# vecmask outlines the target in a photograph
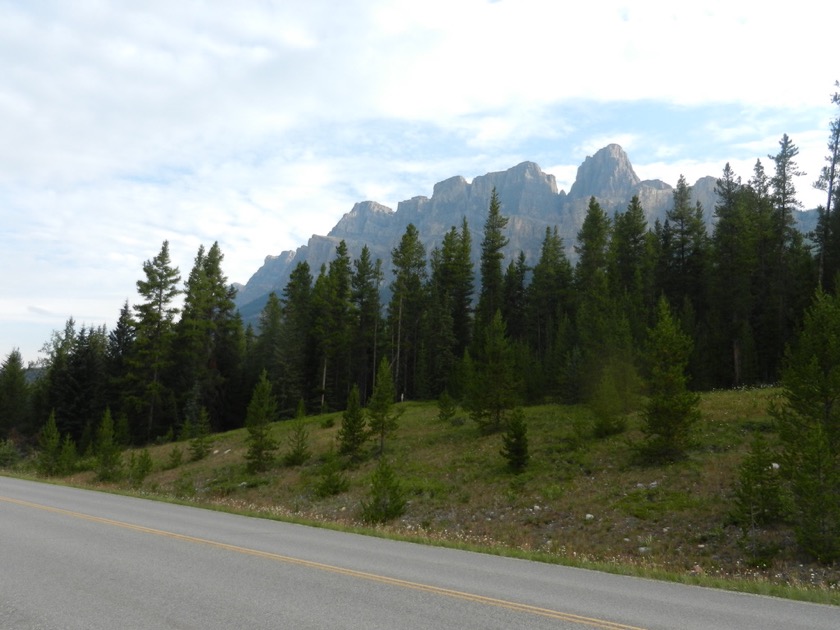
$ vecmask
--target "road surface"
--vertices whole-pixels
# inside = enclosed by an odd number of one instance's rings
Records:
[[[22,480],[0,477],[0,628],[20,630],[213,629],[250,628],[404,630],[449,628],[468,629],[640,629],[837,630],[840,626],[840,608],[728,592],[388,540]]]

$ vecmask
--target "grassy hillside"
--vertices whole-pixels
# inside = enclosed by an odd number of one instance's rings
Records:
[[[757,567],[747,561],[739,542],[742,532],[730,519],[734,479],[754,433],[760,431],[774,438],[767,408],[774,389],[711,392],[702,396],[703,419],[697,431],[695,446],[687,460],[663,467],[639,466],[633,446],[641,439],[638,419],[632,418],[626,433],[597,441],[592,437],[590,413],[584,407],[549,405],[526,408],[531,462],[524,474],[511,474],[501,453],[501,435],[482,436],[462,412],[455,423],[440,422],[436,404],[404,403],[397,431],[386,443],[386,455],[399,476],[409,502],[404,516],[375,529],[378,533],[525,555],[545,560],[789,596],[804,589],[806,597],[840,604],[840,567],[822,567],[797,554],[791,529],[785,525],[761,534],[781,549]],[[350,489],[332,497],[319,498],[315,490],[322,478],[323,461],[334,448],[341,414],[306,418],[312,459],[300,467],[284,467],[279,463],[265,474],[248,475],[245,468],[246,430],[215,435],[209,456],[191,463],[188,443],[164,444],[150,449],[155,466],[139,488],[140,492],[261,515],[360,528],[360,503],[368,497],[370,477],[376,463],[373,439],[362,463],[343,469]],[[280,444],[278,457],[287,451],[292,422],[273,424],[272,434]],[[104,486],[96,483],[92,472],[84,472],[67,479],[74,484]],[[183,451],[183,463],[172,468],[173,449]]]

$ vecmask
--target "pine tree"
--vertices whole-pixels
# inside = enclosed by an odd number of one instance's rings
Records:
[[[541,248],[540,259],[534,267],[532,279],[527,291],[527,315],[530,344],[542,364],[548,367],[551,356],[557,349],[557,335],[561,319],[572,311],[572,268],[566,256],[556,225],[553,230],[547,227]]]
[[[826,163],[813,187],[826,192],[826,205],[819,208],[819,223],[816,235],[819,259],[818,272],[818,286],[825,291],[829,288],[840,268],[840,221],[837,209],[840,198],[840,186],[837,181],[840,176],[840,114],[831,121],[829,128],[828,154],[825,159]],[[832,103],[840,107],[840,92],[835,92],[831,98]],[[840,87],[840,82],[835,81],[835,87]]]
[[[607,274],[610,294],[620,303],[619,310],[626,313],[631,326],[631,336],[634,347],[641,347],[645,337],[649,313],[654,310],[652,265],[648,240],[647,223],[642,205],[638,197],[634,195],[624,213],[616,213],[613,219],[612,237],[609,245]]]
[[[380,362],[377,372],[376,382],[372,396],[368,403],[367,410],[369,418],[368,423],[371,433],[379,438],[379,455],[384,454],[385,437],[397,428],[398,417],[402,414],[392,412],[395,399],[395,391],[391,374],[391,367],[387,359],[383,358]]]
[[[795,506],[795,523],[797,539],[803,550],[826,563],[840,558],[840,401],[840,297],[818,292],[811,308],[806,314],[803,329],[797,342],[788,353],[785,369],[782,376],[783,403],[772,410],[777,422],[783,451],[782,465],[789,478]]]
[[[95,452],[96,461],[95,468],[99,481],[116,481],[122,476],[121,449],[114,441],[114,425],[110,409],[106,409],[96,435]]]
[[[313,280],[308,263],[302,261],[296,265],[283,292],[282,301],[283,314],[280,355],[280,364],[281,374],[278,379],[280,390],[287,400],[305,400],[314,402],[313,398],[316,381],[320,382],[316,375],[318,360],[314,335],[313,294]]]
[[[235,290],[228,282],[222,270],[223,255],[216,241],[205,254],[203,245],[199,249],[186,285],[182,317],[176,326],[175,353],[175,371],[182,407],[187,403],[185,394],[198,387],[200,405],[206,407],[211,417],[211,423],[219,428],[233,426],[229,417],[233,390],[238,382],[242,360],[240,342],[242,330],[234,302]]]
[[[453,356],[461,357],[470,343],[473,325],[472,318],[472,299],[474,291],[474,273],[472,261],[472,239],[466,218],[463,218],[460,231],[453,225],[443,239],[440,248],[435,248],[431,255],[431,277],[432,293],[449,309],[454,343],[451,351]]]
[[[36,468],[41,475],[48,476],[52,476],[59,473],[59,459],[61,448],[61,438],[56,423],[54,412],[51,412],[47,421],[40,433],[38,441],[39,449],[36,464]]]
[[[294,421],[293,427],[288,435],[288,443],[289,449],[282,459],[285,466],[298,466],[303,464],[309,460],[311,456],[311,452],[309,446],[309,433],[305,421],[305,407],[304,402],[301,398],[299,402]]]
[[[132,358],[136,350],[136,327],[129,303],[127,299],[121,309],[115,327],[108,333],[106,353],[107,391],[107,402],[116,416],[126,418],[131,411],[130,394],[131,387],[130,376]],[[133,439],[129,426],[129,442]]]
[[[143,264],[145,279],[137,281],[137,289],[144,302],[134,305],[136,326],[136,352],[131,361],[131,377],[136,389],[133,407],[145,418],[143,428],[137,427],[135,435],[142,440],[148,440],[156,436],[163,423],[162,418],[166,411],[167,399],[170,393],[163,377],[170,364],[170,348],[174,332],[173,319],[180,309],[172,304],[180,292],[177,286],[180,281],[180,273],[177,267],[172,267],[170,258],[168,241],[164,241],[159,254]]]
[[[420,354],[420,338],[422,319],[426,302],[424,290],[426,275],[426,264],[425,249],[421,241],[417,229],[413,224],[408,224],[398,246],[391,251],[394,279],[391,285],[392,297],[388,307],[388,321],[393,351],[394,381],[395,387],[400,394],[411,398],[417,394],[418,361]]]
[[[608,280],[608,256],[611,231],[611,223],[606,213],[594,197],[592,197],[582,226],[577,238],[575,249],[579,256],[574,275],[577,305],[575,326],[580,355],[579,376],[580,382],[577,387],[588,400],[593,394],[594,386],[598,381],[606,359],[613,350],[617,315],[616,303],[609,291]]]
[[[19,350],[13,349],[0,367],[0,441],[6,439],[12,429],[28,434],[32,433],[31,421],[32,413],[30,397],[30,388],[26,381],[26,376]]]
[[[699,397],[687,389],[687,377],[685,371],[691,351],[692,341],[679,328],[673,317],[666,299],[661,297],[658,305],[656,325],[649,331],[648,352],[649,372],[648,385],[649,398],[644,411],[644,432],[647,436],[641,450],[642,454],[647,460],[657,462],[668,461],[681,458],[690,444],[692,428],[700,420]]]
[[[504,256],[503,249],[508,245],[509,240],[503,233],[509,221],[508,217],[503,216],[501,212],[501,204],[495,186],[492,191],[487,218],[484,227],[484,235],[481,245],[480,267],[481,279],[481,285],[476,312],[476,329],[480,330],[491,322],[496,311],[502,308],[503,296],[503,270],[502,263]]]
[[[502,429],[508,412],[514,407],[518,399],[519,383],[513,372],[513,356],[511,347],[506,337],[501,312],[499,310],[483,332],[482,336],[479,356],[471,364],[466,405],[473,419],[483,433],[493,433]]]
[[[336,248],[336,256],[330,263],[328,269],[322,268],[313,291],[314,336],[318,340],[321,359],[321,407],[324,412],[328,407],[338,408],[349,390],[351,366],[350,355],[352,347],[352,335],[355,316],[351,295],[352,270],[346,243],[342,240]]]
[[[324,498],[345,492],[349,487],[349,481],[343,472],[341,466],[341,462],[334,452],[330,451],[324,457],[319,472],[319,478],[315,487],[315,493],[317,497]]]
[[[687,301],[696,313],[703,313],[705,309],[705,290],[704,285],[708,255],[708,239],[704,222],[702,206],[698,203],[691,205],[691,189],[681,174],[673,194],[673,208],[666,212],[665,237],[668,243],[667,254],[660,259],[661,269],[660,284],[671,305],[680,306]]]
[[[62,440],[58,458],[58,462],[56,474],[61,475],[65,475],[72,474],[75,470],[78,459],[78,455],[75,443],[68,433]]]
[[[521,252],[515,261],[511,261],[505,273],[503,280],[503,299],[501,307],[502,318],[505,323],[508,336],[512,342],[525,342],[527,337],[526,302],[526,277],[531,268],[527,267],[525,253]]]
[[[404,513],[407,505],[404,491],[392,468],[383,456],[379,461],[371,479],[371,483],[368,500],[362,503],[361,515],[363,520],[370,523],[383,523],[398,517]]]
[[[248,406],[246,420],[248,450],[246,456],[248,471],[252,473],[266,472],[273,462],[273,453],[278,446],[271,435],[271,423],[276,421],[277,405],[267,373],[263,371],[255,388],[250,402]]]
[[[516,473],[521,473],[527,466],[529,461],[529,457],[527,430],[527,426],[522,409],[516,408],[511,412],[503,438],[503,446],[500,452],[503,457],[507,460],[509,468]]]
[[[206,408],[202,407],[197,414],[192,429],[192,433],[189,445],[190,453],[192,461],[198,461],[205,458],[209,453],[212,444],[210,419]]]
[[[353,386],[348,397],[346,407],[342,415],[342,422],[338,432],[338,448],[340,454],[349,456],[353,460],[359,459],[361,455],[360,451],[368,437],[365,417],[359,399],[359,391],[358,386]]]
[[[360,386],[360,400],[366,400],[372,390],[376,366],[382,351],[379,341],[382,332],[380,294],[380,288],[384,275],[381,268],[381,260],[372,261],[369,248],[365,245],[358,259],[354,261],[354,272],[351,282],[351,298],[356,316],[355,329],[353,337],[354,380]]]

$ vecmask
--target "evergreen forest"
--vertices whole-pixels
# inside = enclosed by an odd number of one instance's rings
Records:
[[[840,184],[840,115],[830,125],[827,163],[814,185],[826,193],[816,232],[804,235],[794,228],[798,147],[784,134],[775,153],[757,161],[751,174],[737,174],[726,164],[718,180],[714,227],[705,227],[702,206],[690,204],[690,186],[680,177],[666,220],[649,225],[638,197],[610,217],[592,197],[575,242],[563,242],[556,229],[546,229],[538,260],[503,257],[508,220],[494,190],[480,242],[474,242],[465,219],[451,227],[434,250],[425,251],[416,228],[409,224],[388,260],[373,260],[367,248],[352,261],[342,241],[329,264],[317,270],[299,263],[281,294],[270,294],[256,326],[244,325],[234,303],[235,293],[223,270],[224,255],[217,243],[198,249],[191,269],[182,271],[171,262],[167,241],[138,269],[137,304],[123,303],[114,328],[90,327],[71,318],[45,344],[42,364],[26,367],[14,349],[0,367],[0,442],[21,453],[53,453],[39,464],[47,475],[58,467],[63,453],[88,453],[106,437],[121,448],[142,447],[189,436],[195,449],[205,449],[199,437],[243,427],[249,429],[249,468],[264,471],[274,447],[264,428],[268,422],[340,411],[349,419],[334,458],[354,458],[352,419],[359,409],[370,410],[380,454],[398,419],[392,404],[407,401],[438,401],[442,416],[462,407],[479,435],[500,434],[512,475],[529,467],[527,426],[521,409],[537,405],[586,405],[593,411],[595,439],[622,433],[631,413],[643,418],[643,437],[638,446],[639,465],[655,466],[685,458],[692,448],[691,431],[701,421],[698,392],[777,385],[783,393],[772,412],[777,439],[770,445],[757,440],[741,475],[745,519],[773,518],[780,508],[771,499],[748,495],[768,486],[760,478],[776,460],[797,472],[786,480],[798,517],[797,539],[803,551],[827,563],[840,558],[840,296]],[[481,254],[477,268],[471,264],[474,248]],[[301,429],[299,447],[305,452],[306,433]],[[129,469],[150,465],[137,460]]]

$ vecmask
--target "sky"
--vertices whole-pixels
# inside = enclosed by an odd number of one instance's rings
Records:
[[[727,161],[746,182],[758,158],[769,173],[783,133],[799,147],[798,197],[808,209],[826,201],[812,186],[825,160],[829,123],[838,110],[829,100],[840,74],[836,45],[840,3],[808,0],[781,4],[736,0],[559,2],[552,0],[398,0],[216,1],[0,0],[0,362],[18,348],[25,363],[41,359],[41,347],[73,316],[77,326],[113,326],[125,301],[134,304],[142,267],[168,240],[172,261],[186,278],[199,247],[219,243],[228,280],[245,283],[268,256],[303,246],[312,234],[326,234],[357,201],[374,200],[395,209],[399,201],[431,193],[435,183],[454,175],[471,178],[534,160],[567,192],[583,159],[611,142],[622,145],[640,178],[693,182],[705,175],[719,176]]]

